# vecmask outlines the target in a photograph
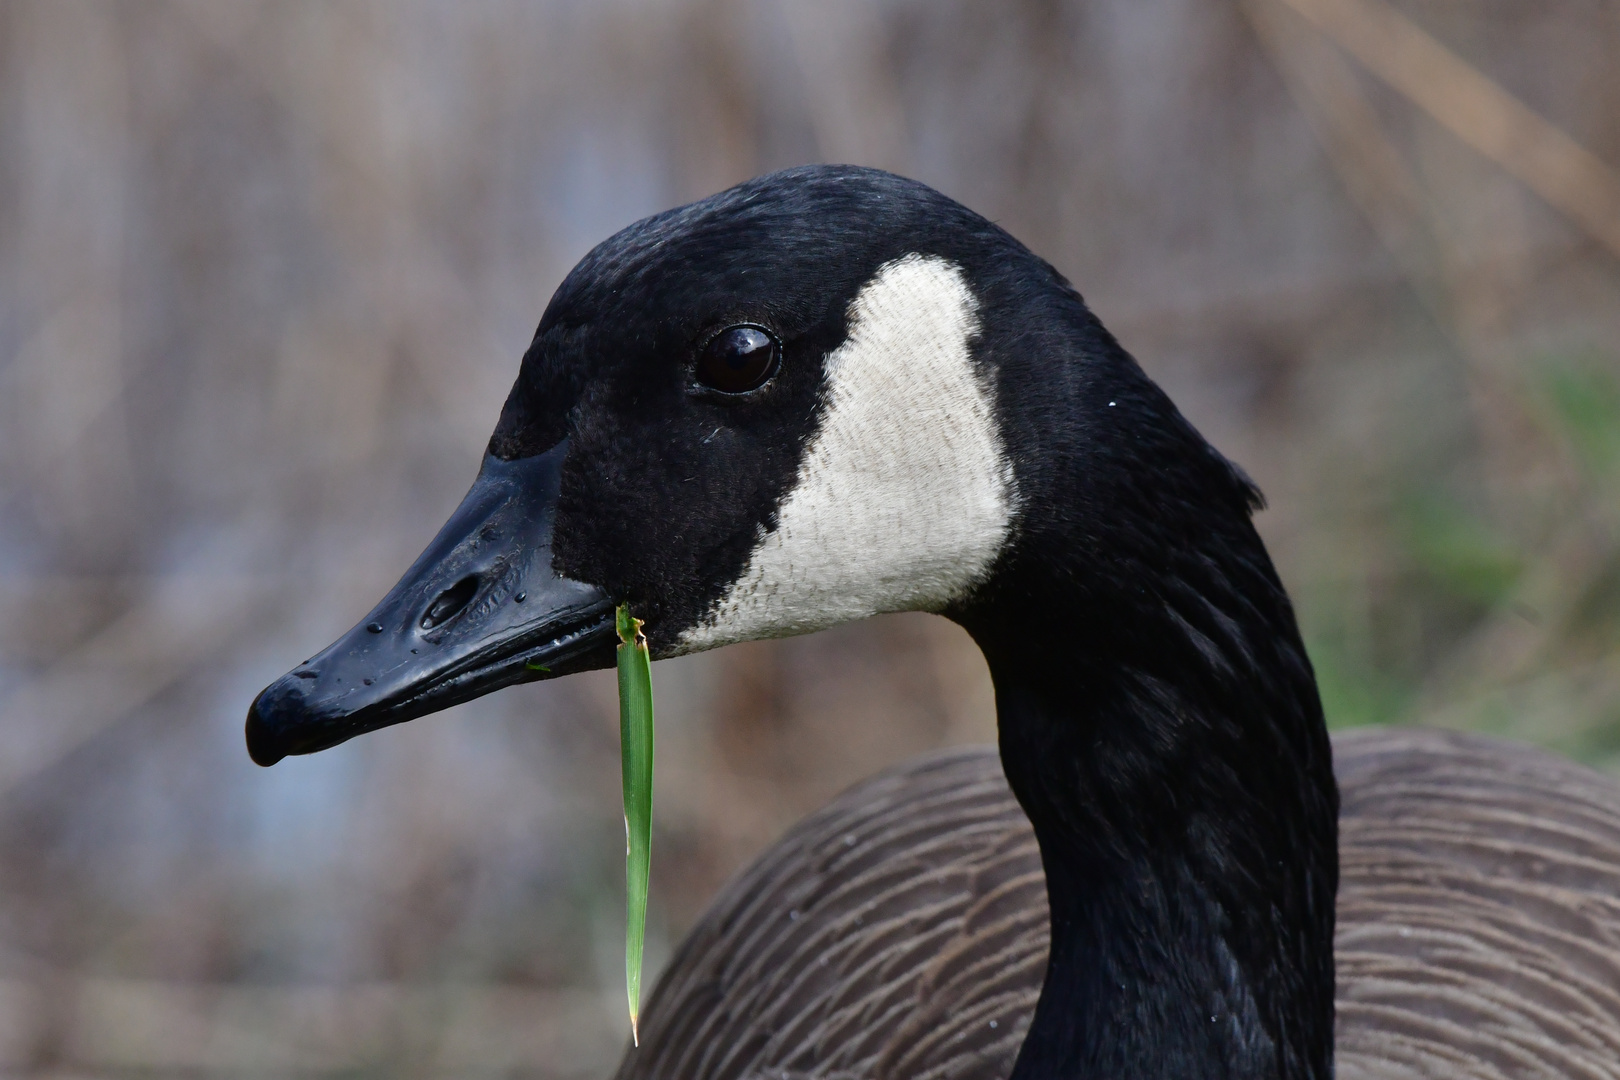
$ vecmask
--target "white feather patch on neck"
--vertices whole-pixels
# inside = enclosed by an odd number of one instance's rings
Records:
[[[959,268],[945,259],[912,254],[884,265],[851,304],[848,339],[826,358],[827,385],[821,424],[807,448],[795,484],[779,508],[777,527],[763,534],[745,569],[707,619],[681,634],[680,651],[695,651],[738,641],[810,632],[886,611],[938,611],[982,581],[1009,533],[1013,496],[1012,473],[994,417],[992,387],[971,358],[970,343],[978,332],[977,303]]]

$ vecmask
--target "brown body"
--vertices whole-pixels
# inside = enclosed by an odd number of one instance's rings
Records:
[[[1039,851],[1027,820],[1008,789],[995,750],[986,746],[922,758],[856,787],[801,824],[729,884],[678,950],[642,1015],[642,1044],[623,1059],[618,1080],[1001,1080],[1008,1076],[1040,992],[1048,945],[1047,904]],[[1337,944],[1337,1076],[1342,1080],[1369,1078],[1620,1078],[1620,782],[1545,753],[1478,737],[1411,729],[1354,734],[1334,740],[1342,799]]]

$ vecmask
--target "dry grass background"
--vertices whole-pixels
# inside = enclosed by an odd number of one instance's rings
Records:
[[[998,220],[1061,268],[1201,428],[1256,476],[1272,500],[1259,522],[1299,605],[1334,722],[1436,722],[1506,733],[1620,768],[1620,57],[1620,7],[1609,0],[625,0],[541,3],[0,0],[0,1075],[8,1077],[584,1077],[605,1075],[623,1043],[616,729],[610,676],[524,687],[264,772],[247,763],[239,723],[255,690],[346,628],[393,582],[463,493],[548,293],[587,248],[627,222],[766,170],[812,160],[851,160],[914,174]],[[994,737],[985,670],[963,634],[938,619],[900,617],[657,665],[661,736],[650,959],[655,967],[725,874],[846,783],[925,747]]]

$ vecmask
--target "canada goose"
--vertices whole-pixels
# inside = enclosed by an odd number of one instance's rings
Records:
[[[565,278],[544,314],[471,491],[432,544],[360,626],[258,695],[246,720],[250,754],[266,765],[519,682],[612,665],[614,604],[642,616],[655,657],[814,630],[884,611],[936,611],[964,625],[984,652],[995,683],[1001,752],[938,756],[872,781],[809,820],[734,882],[683,946],[647,1006],[644,1045],[626,1058],[621,1077],[1318,1078],[1334,1073],[1335,897],[1340,896],[1340,1076],[1620,1076],[1620,792],[1598,775],[1528,752],[1470,738],[1404,732],[1339,743],[1344,832],[1330,740],[1291,606],[1250,519],[1259,492],[1182,418],[1056,271],[996,226],[917,182],[850,166],[778,172],[631,226],[597,247]]]

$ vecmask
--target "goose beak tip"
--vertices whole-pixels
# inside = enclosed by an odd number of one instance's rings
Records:
[[[276,736],[273,722],[269,719],[266,699],[278,687],[274,684],[257,695],[250,707],[245,724],[245,737],[248,753],[255,764],[268,768],[287,756],[281,745],[282,740]]]

